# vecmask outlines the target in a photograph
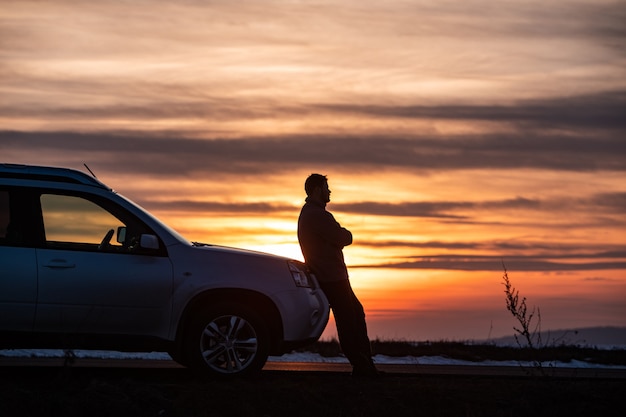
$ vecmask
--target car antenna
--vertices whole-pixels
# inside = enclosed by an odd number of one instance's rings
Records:
[[[85,168],[89,171],[94,178],[97,179],[97,177],[96,176],[88,166],[85,162],[84,164]]]

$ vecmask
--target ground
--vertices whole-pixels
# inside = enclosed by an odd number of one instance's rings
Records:
[[[378,380],[352,378],[348,373],[320,372],[264,371],[256,378],[229,380],[200,378],[186,369],[133,369],[111,368],[7,367],[0,369],[0,416],[72,417],[77,416],[161,416],[277,417],[282,416],[317,417],[412,416],[582,416],[599,415],[604,416],[626,416],[626,407],[622,401],[624,381],[620,379],[558,379],[552,378],[419,375],[399,375],[389,374]]]

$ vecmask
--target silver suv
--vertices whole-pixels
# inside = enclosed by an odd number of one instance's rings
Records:
[[[326,326],[329,315],[328,301],[303,263],[268,254],[189,242],[137,205],[115,192],[95,178],[79,171],[61,168],[0,164],[0,348],[76,348],[133,351],[166,351],[180,364],[216,374],[241,375],[261,370],[269,355],[279,355],[294,348],[317,340]]]

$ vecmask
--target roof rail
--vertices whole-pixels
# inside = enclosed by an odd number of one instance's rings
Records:
[[[95,178],[80,171],[67,168],[51,167],[28,165],[0,163],[0,178],[5,178],[26,179],[48,181],[80,184],[87,185],[110,190],[110,188]]]

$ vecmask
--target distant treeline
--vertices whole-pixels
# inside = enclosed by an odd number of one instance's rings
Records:
[[[575,360],[608,365],[626,365],[626,349],[602,349],[569,345],[559,345],[534,348],[503,346],[487,343],[476,344],[469,342],[451,342],[447,341],[429,342],[387,341],[374,340],[371,343],[373,353],[395,357],[414,356],[442,356],[447,358],[477,362],[488,360],[499,361],[537,361],[546,362],[553,361],[568,362]],[[336,340],[319,341],[298,351],[316,353],[324,357],[335,357],[341,355],[341,348]]]

